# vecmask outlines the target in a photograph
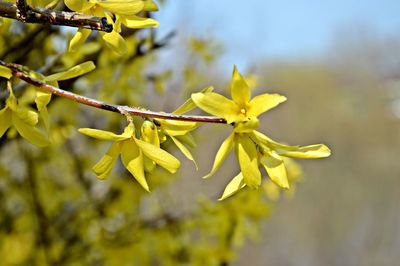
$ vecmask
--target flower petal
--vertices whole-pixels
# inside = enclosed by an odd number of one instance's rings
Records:
[[[6,107],[1,110],[0,111],[0,137],[4,136],[3,135],[12,124],[11,120],[12,112],[9,108]]]
[[[81,12],[86,10],[89,9],[95,5],[95,4],[90,1],[74,0],[64,0],[65,5],[70,9],[74,11]]]
[[[143,10],[144,6],[144,2],[143,1],[131,0],[127,0],[123,1],[119,0],[107,0],[105,1],[99,1],[95,4],[97,4],[107,10],[118,15],[124,16],[128,16],[136,14]]]
[[[23,121],[23,123],[25,123],[31,126],[35,126],[38,122],[38,114],[35,112],[23,107],[19,107],[15,110],[14,110],[13,114]]]
[[[95,69],[95,65],[92,61],[88,61],[83,63],[82,63],[71,68],[65,71],[53,74],[45,77],[45,82],[52,81],[58,81],[65,80],[77,77],[89,72]]]
[[[39,147],[43,147],[49,145],[50,143],[47,137],[41,133],[38,129],[26,123],[22,120],[16,115],[12,114],[12,122],[15,128],[21,136],[27,140],[31,143]]]
[[[145,18],[137,16],[131,16],[128,18],[129,17],[124,17],[122,20],[122,22],[126,27],[135,29],[151,27],[157,27],[159,26],[159,22],[157,20],[150,18]]]
[[[185,157],[193,162],[196,168],[197,171],[198,169],[198,168],[197,164],[189,150],[176,138],[172,136],[170,136],[170,137],[175,144],[179,149],[185,156]]]
[[[258,167],[258,152],[256,147],[253,141],[246,135],[244,136],[237,136],[236,151],[242,173],[244,178],[244,182],[251,188],[258,188],[261,183],[261,174]]]
[[[120,143],[118,142],[114,142],[107,151],[105,155],[100,159],[92,169],[93,171],[99,179],[104,179],[108,177],[112,170],[112,169],[116,162],[118,158],[118,156],[120,152]]]
[[[44,92],[40,91],[37,91],[36,94],[35,102],[40,115],[47,131],[49,131],[50,125],[49,121],[49,117],[48,113],[47,106],[51,99],[51,93]]]
[[[119,141],[128,139],[132,137],[135,131],[134,126],[131,122],[125,129],[123,133],[119,135],[116,134],[111,132],[102,130],[87,128],[82,128],[78,129],[79,132],[88,136],[91,137],[102,140],[108,140]]]
[[[289,188],[289,184],[283,159],[277,154],[273,151],[265,155],[261,160],[262,165],[263,165],[267,172],[270,178],[274,183],[283,188],[287,189]]]
[[[112,33],[102,33],[102,37],[103,39],[110,48],[119,55],[125,55],[128,49],[125,41],[122,36],[118,33],[114,31],[110,32]]]
[[[243,175],[240,171],[240,173],[232,179],[226,187],[223,193],[223,194],[219,200],[223,200],[231,196],[236,193],[240,190],[246,186],[246,185],[243,179]]]
[[[12,75],[12,73],[10,69],[4,66],[0,66],[0,77],[3,77],[7,79],[10,79]]]
[[[255,97],[250,101],[249,106],[247,113],[248,116],[252,117],[256,117],[262,113],[263,113],[275,107],[281,103],[287,100],[287,98],[281,95],[277,94],[262,94]]]
[[[237,104],[231,100],[219,94],[212,92],[206,92],[204,93],[195,93],[191,96],[195,104],[200,108],[206,112],[215,116],[222,117],[226,119],[229,124],[239,119],[240,110]]]
[[[184,135],[195,129],[199,126],[199,123],[195,122],[191,122],[174,120],[164,120],[158,119],[156,120],[161,126],[162,131],[168,135],[173,136],[179,136]]]
[[[172,113],[177,114],[183,114],[189,112],[194,109],[196,108],[196,104],[193,102],[192,98],[190,98],[186,101]],[[202,90],[201,92],[212,92],[214,88],[211,86]]]
[[[167,170],[172,173],[175,173],[180,166],[180,164],[179,160],[164,150],[153,145],[135,138],[134,140],[139,147],[147,157],[154,161],[154,162]]]
[[[121,143],[121,158],[123,163],[126,168],[134,177],[143,188],[147,191],[149,191],[149,187],[146,180],[144,172],[144,163],[142,151],[139,148],[135,141],[131,140],[126,140]]]
[[[251,93],[250,89],[245,80],[241,75],[237,69],[236,65],[235,64],[232,76],[232,80],[230,86],[230,90],[232,97],[233,100],[239,105],[243,107],[245,107],[247,102],[250,100]]]
[[[234,132],[239,133],[250,133],[254,131],[259,125],[259,120],[256,118],[249,118],[249,119],[235,123],[234,128]]]
[[[208,178],[210,177],[216,172],[228,155],[233,147],[235,136],[233,132],[228,138],[224,140],[224,141],[217,152],[213,165],[212,170],[210,171],[211,172],[202,178]]]
[[[150,143],[156,146],[156,147],[160,147],[160,141],[158,133],[158,130],[156,126],[153,122],[147,120],[143,122],[141,129],[141,137],[143,141]]]
[[[157,4],[152,0],[144,0],[144,6],[143,11],[158,11],[159,9]]]
[[[77,51],[79,47],[81,47],[86,40],[89,36],[91,32],[91,30],[89,29],[80,28],[71,40],[69,44],[68,52],[75,52]]]
[[[293,150],[283,150],[279,149],[278,148],[277,153],[283,156],[295,158],[301,158],[305,159],[314,158],[323,158],[328,157],[331,155],[331,151],[326,145],[322,144],[315,144],[313,145],[297,147],[294,147]]]
[[[280,155],[288,157],[309,159],[307,158],[322,158],[330,156],[331,152],[327,146],[323,144],[317,144],[305,146],[291,146],[280,143],[271,139],[265,135],[257,131],[254,131],[253,134],[258,141],[270,149],[274,150]]]

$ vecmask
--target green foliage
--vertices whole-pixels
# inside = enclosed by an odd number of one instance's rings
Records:
[[[239,247],[243,246],[247,238],[258,238],[261,221],[269,215],[273,204],[282,192],[281,188],[288,189],[300,180],[301,170],[295,162],[287,158],[322,158],[330,155],[330,150],[322,144],[301,147],[282,144],[272,140],[256,130],[260,124],[258,116],[285,101],[286,97],[276,94],[261,94],[251,99],[251,89],[257,81],[251,77],[244,78],[235,66],[229,88],[232,100],[214,91],[214,87],[200,86],[203,75],[198,65],[210,66],[221,51],[218,45],[209,48],[204,40],[194,38],[188,42],[196,63],[188,62],[183,71],[186,94],[191,95],[172,114],[181,115],[201,109],[208,113],[225,119],[232,132],[223,142],[216,155],[212,169],[206,177],[215,174],[233,148],[237,157],[239,172],[226,187],[219,201],[211,200],[204,196],[199,198],[195,207],[179,210],[174,207],[171,189],[176,183],[174,175],[181,166],[179,156],[184,157],[198,166],[193,153],[197,140],[194,133],[203,123],[194,121],[154,118],[143,119],[121,111],[122,116],[86,108],[62,98],[55,98],[49,93],[22,82],[6,66],[0,66],[1,85],[0,136],[0,255],[6,265],[223,265],[233,260]],[[20,64],[18,71],[56,88],[82,94],[123,106],[148,106],[161,100],[149,88],[152,83],[156,92],[168,95],[166,80],[177,74],[170,69],[157,75],[149,75],[157,61],[153,53],[162,46],[153,30],[142,29],[159,25],[148,13],[159,9],[152,0],[106,1],[85,1],[65,0],[65,5],[71,10],[93,16],[105,17],[113,27],[112,33],[97,32],[86,29],[78,29],[74,36],[58,28],[39,25],[27,25],[5,18],[0,27],[0,59]],[[46,1],[32,1],[36,5],[60,7],[62,3]],[[76,127],[83,134],[92,138],[76,135]],[[173,143],[181,154],[174,155]],[[101,181],[93,178],[90,167]],[[199,141],[197,148],[202,149],[205,145]],[[131,175],[138,182],[132,182]]]

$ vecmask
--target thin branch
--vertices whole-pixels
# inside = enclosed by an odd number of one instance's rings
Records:
[[[103,17],[88,16],[81,13],[60,11],[38,7],[32,7],[26,4],[26,2],[20,0],[15,4],[0,1],[0,16],[15,19],[25,23],[35,23],[44,24],[59,25],[84,28],[101,31],[110,32],[113,30],[113,26],[107,22],[107,18]]]
[[[83,96],[67,91],[58,88],[47,84],[39,80],[33,78],[23,72],[23,66],[16,64],[6,63],[0,59],[0,65],[7,67],[12,70],[12,75],[28,83],[54,95],[68,99],[82,104],[101,109],[126,115],[139,116],[145,118],[154,118],[185,121],[195,122],[218,123],[227,124],[226,120],[222,118],[213,116],[182,115],[160,112],[151,111],[140,108],[110,104],[98,100]]]

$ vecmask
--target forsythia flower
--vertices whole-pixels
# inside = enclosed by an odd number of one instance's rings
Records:
[[[233,71],[232,80],[230,86],[230,92],[233,100],[231,100],[219,94],[212,92],[201,92],[192,94],[192,98],[195,104],[206,112],[219,117],[225,118],[229,124],[234,124],[236,132],[246,132],[258,127],[259,123],[257,116],[264,112],[265,112],[283,102],[286,101],[286,97],[276,94],[262,94],[250,99],[251,93],[250,89],[245,80],[240,74],[235,66]]]
[[[64,0],[66,6],[72,10],[86,14],[101,17],[106,17],[108,22],[113,25],[113,31],[110,33],[106,33],[102,32],[100,33],[104,41],[118,53],[123,54],[126,52],[127,48],[124,40],[120,34],[121,30],[121,24],[123,24],[129,28],[133,28],[156,27],[160,24],[156,20],[149,18],[138,17],[137,14],[143,11],[157,11],[158,9],[157,5],[151,0],[89,0],[85,1],[79,0]],[[90,34],[92,30],[80,28],[70,43],[69,50],[74,51],[85,41]],[[110,14],[110,13],[115,14],[115,23]]]
[[[26,107],[20,106],[11,89],[9,89],[10,94],[6,102],[6,106],[0,112],[0,138],[12,125],[20,135],[31,143],[37,146],[42,147],[49,145],[49,139],[34,126],[38,123],[38,114],[35,112],[30,110]]]
[[[145,176],[145,160],[159,165],[174,174],[180,166],[180,162],[173,156],[160,148],[152,142],[148,142],[136,138],[135,133],[135,128],[133,123],[129,123],[122,134],[118,135],[111,132],[101,130],[86,128],[79,129],[79,132],[94,138],[102,140],[112,140],[114,142],[103,157],[100,160],[92,169],[96,174],[98,178],[104,179],[109,175],[114,165],[118,158],[118,155],[121,154],[122,162],[126,168],[134,177],[145,190],[150,191]]]
[[[282,156],[300,158],[320,158],[330,156],[330,150],[323,144],[312,145],[303,147],[286,145],[273,141],[261,133],[254,130],[260,125],[257,116],[285,101],[286,97],[276,94],[263,94],[250,99],[250,89],[245,80],[240,74],[235,66],[233,72],[232,81],[230,86],[230,90],[233,101],[221,95],[213,92],[203,92],[192,94],[192,100],[198,107],[209,113],[226,119],[228,123],[233,124],[233,131],[229,137],[223,142],[216,155],[212,169],[204,178],[212,176],[218,169],[229,153],[234,147],[236,156],[239,162],[241,172],[233,178],[226,188],[221,199],[226,198],[246,186],[253,188],[258,188],[261,183],[261,173],[259,167],[262,166],[266,171],[271,180],[279,186],[288,189],[289,184],[284,163]]]

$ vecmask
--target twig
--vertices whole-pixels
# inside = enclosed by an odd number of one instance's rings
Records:
[[[110,104],[98,100],[83,96],[67,91],[58,88],[47,84],[39,80],[35,79],[24,73],[23,66],[16,64],[6,63],[0,59],[0,65],[7,67],[12,70],[12,75],[28,83],[54,95],[68,99],[82,104],[101,109],[126,115],[127,114],[135,116],[139,116],[145,118],[154,118],[185,121],[195,122],[218,123],[227,124],[226,120],[223,118],[212,116],[181,115],[168,113],[151,111],[140,108]]]
[[[38,7],[32,7],[26,4],[26,2],[20,0],[15,4],[0,1],[0,16],[15,19],[27,23],[36,23],[43,24],[60,25],[74,27],[86,28],[94,30],[109,32],[113,31],[113,26],[107,22],[107,18],[103,17],[88,16],[81,13],[60,11]]]

